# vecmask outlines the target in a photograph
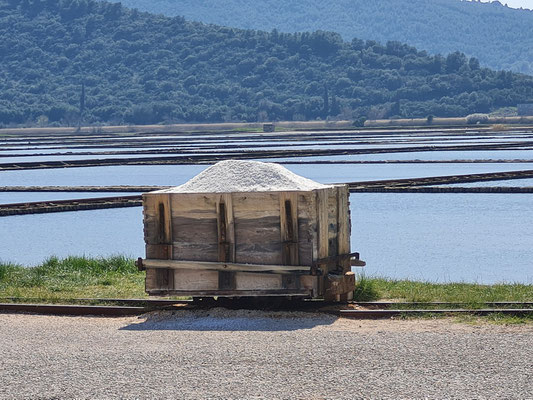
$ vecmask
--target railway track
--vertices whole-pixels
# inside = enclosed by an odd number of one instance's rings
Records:
[[[222,305],[234,309],[247,308],[245,309],[255,308],[271,310],[323,312],[336,315],[340,317],[363,319],[372,319],[391,318],[401,316],[442,315],[466,315],[484,316],[498,314],[512,316],[533,317],[533,303],[507,302],[492,302],[483,304],[494,308],[454,308],[462,303],[351,303],[358,306],[366,305],[367,309],[344,309],[342,305],[334,305],[318,301],[304,301],[296,303],[292,302],[277,307],[259,306],[252,307],[247,303],[234,303],[230,306],[227,302]],[[197,305],[190,300],[115,299],[74,299],[78,301],[86,301],[94,303],[122,303],[118,306],[75,304],[33,304],[13,302],[9,303],[0,303],[0,313],[28,313],[46,315],[75,315],[82,316],[89,315],[113,317],[117,317],[138,315],[157,310],[173,309],[177,306],[187,310],[202,309],[213,307],[220,307],[220,305],[209,303]],[[399,307],[439,306],[445,308],[391,308],[395,304]],[[511,306],[520,308],[508,308]]]

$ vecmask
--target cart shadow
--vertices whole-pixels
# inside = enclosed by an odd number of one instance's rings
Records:
[[[285,331],[307,330],[322,326],[332,325],[338,318],[338,316],[320,313],[290,312],[272,312],[244,310],[213,309],[215,310],[183,311],[172,311],[149,313],[139,317],[142,322],[130,324],[120,329],[131,331],[163,331],[167,330],[178,331]]]

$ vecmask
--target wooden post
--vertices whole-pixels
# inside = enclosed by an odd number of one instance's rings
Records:
[[[222,194],[217,202],[217,218],[218,240],[218,261],[231,263],[235,262],[235,234],[232,195],[230,194]],[[236,286],[235,273],[227,271],[221,271],[218,273],[219,277],[219,290],[234,290]]]
[[[152,258],[159,259],[173,259],[172,248],[172,223],[170,199],[170,194],[162,194],[160,195],[154,196],[155,216],[156,216],[157,232],[156,243],[153,248],[154,254],[152,254]],[[174,272],[168,268],[166,269],[157,269],[155,273],[155,283],[158,288],[171,290],[174,289]]]
[[[298,200],[297,193],[288,193],[280,193],[280,226],[282,249],[282,257],[283,265],[299,265],[298,238]]]
[[[337,209],[338,231],[338,238],[337,236],[338,244],[338,254],[341,255],[350,253],[350,233],[349,210],[348,211],[349,203],[349,192],[347,186],[340,186],[336,189],[338,190],[338,205]],[[348,258],[342,261],[343,273],[349,272],[351,270],[350,259]]]
[[[328,189],[319,189],[317,192],[317,207],[318,225],[317,229],[318,235],[318,258],[320,259],[329,257],[329,245],[328,206]],[[327,263],[319,265],[323,272],[323,275],[318,278],[318,289],[319,295],[324,295],[325,289],[325,280],[327,279],[328,269]]]
[[[350,244],[349,199],[349,190],[347,186],[339,186],[337,189],[338,204],[337,209],[338,233],[338,241],[337,246],[339,255],[350,253]],[[347,292],[336,295],[336,301],[347,301],[353,299],[353,291],[355,287],[354,276],[351,270],[351,265],[350,258],[345,258],[340,263],[342,270],[344,284],[342,286]],[[352,288],[350,289],[350,284]]]
[[[282,265],[299,265],[298,227],[298,194],[294,192],[284,192],[279,194],[280,204],[280,227],[281,237]],[[283,288],[292,289],[300,289],[300,277],[293,275],[284,275],[282,278],[282,284]]]

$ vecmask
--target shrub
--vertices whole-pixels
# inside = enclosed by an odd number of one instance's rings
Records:
[[[466,117],[466,120],[467,124],[487,124],[489,121],[489,116],[486,114],[481,114],[477,113],[479,114],[471,114]]]

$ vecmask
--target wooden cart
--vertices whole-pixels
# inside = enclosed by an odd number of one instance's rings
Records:
[[[350,253],[349,193],[347,185],[337,185],[310,191],[203,193],[177,193],[167,189],[143,194],[144,232],[146,247],[146,259],[138,259],[138,268],[146,270],[146,290],[149,295],[190,296],[194,298],[213,297],[248,297],[277,296],[315,298],[337,301],[351,299],[356,278],[351,271],[351,265],[361,265],[357,253]]]

